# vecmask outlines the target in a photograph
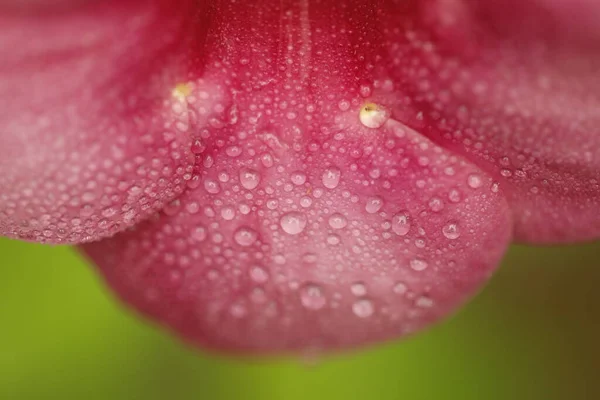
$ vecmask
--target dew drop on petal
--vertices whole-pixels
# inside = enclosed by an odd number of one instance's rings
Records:
[[[397,282],[394,286],[393,288],[393,292],[397,294],[401,295],[406,293],[408,289],[405,283],[401,282]]]
[[[452,240],[456,239],[461,236],[460,235],[460,230],[458,224],[454,222],[451,222],[447,224],[442,228],[443,235],[447,238]]]
[[[470,174],[467,179],[468,184],[471,188],[476,189],[481,187],[483,183],[482,178],[477,174]]]
[[[306,228],[307,220],[305,214],[298,212],[290,212],[283,215],[280,220],[280,225],[285,232],[291,235],[296,235],[302,232]]]
[[[301,172],[295,172],[291,174],[291,181],[296,185],[303,185],[306,181],[306,174],[305,174]]]
[[[366,295],[367,291],[365,284],[362,282],[356,282],[351,285],[351,292],[356,296],[362,296]]]
[[[428,266],[427,262],[423,260],[415,258],[416,259],[411,260],[410,263],[411,268],[416,271],[420,271],[425,270]]]
[[[372,214],[376,213],[381,210],[381,209],[383,205],[383,200],[379,197],[372,197],[367,200],[365,207],[366,212]]]
[[[381,127],[389,118],[389,112],[384,108],[376,104],[372,103],[366,103],[361,109],[359,115],[360,122],[365,126],[369,128],[375,129]]]
[[[260,284],[267,282],[269,278],[267,271],[263,268],[259,266],[253,266],[250,270],[250,276],[253,281]]]
[[[367,318],[374,314],[375,309],[372,301],[367,299],[362,299],[355,302],[352,306],[353,313],[360,318]]]
[[[313,310],[318,310],[324,307],[327,301],[320,286],[312,283],[308,283],[300,289],[300,296],[302,305],[307,308]]]
[[[234,232],[234,238],[235,242],[244,247],[249,246],[256,242],[258,235],[256,231],[250,228],[246,227],[241,227]]]
[[[254,189],[259,185],[260,179],[260,175],[257,171],[250,169],[243,168],[245,169],[240,170],[239,177],[241,185],[246,189],[250,190]]]
[[[409,232],[410,228],[410,220],[407,212],[400,212],[393,216],[392,221],[392,229],[397,235],[404,236]]]
[[[329,218],[328,222],[331,228],[336,229],[341,229],[347,226],[347,220],[343,215],[338,213],[333,213]]]
[[[339,168],[338,168],[332,167],[334,168],[329,168],[325,170],[322,176],[322,182],[325,187],[329,189],[333,189],[337,187],[339,183],[341,175],[341,172]]]

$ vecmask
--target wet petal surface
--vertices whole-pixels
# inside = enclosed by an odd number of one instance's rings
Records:
[[[124,19],[121,29],[141,29],[152,34],[134,34],[129,45],[99,49],[135,72],[135,79],[119,74],[117,90],[96,98],[83,95],[73,112],[39,120],[92,133],[88,136],[70,133],[74,151],[38,128],[32,135],[49,149],[42,182],[60,183],[51,190],[64,190],[65,175],[74,175],[72,196],[80,195],[81,181],[96,173],[95,155],[120,169],[138,159],[151,178],[140,178],[148,199],[139,201],[114,195],[120,172],[96,174],[104,180],[96,188],[121,211],[99,221],[97,207],[84,224],[101,223],[101,232],[75,230],[71,242],[109,235],[136,222],[122,220],[131,207],[163,211],[113,238],[83,246],[109,283],[128,304],[173,328],[190,341],[217,348],[255,351],[346,347],[407,334],[442,318],[471,296],[489,277],[512,237],[538,243],[596,238],[600,227],[598,208],[600,170],[597,129],[599,88],[597,48],[600,36],[586,16],[597,9],[591,2],[532,1],[470,2],[455,0],[340,2],[322,1],[245,3],[218,1],[196,11],[192,2],[173,8],[163,1],[120,11],[143,17]],[[15,203],[32,194],[30,175],[7,174],[4,219],[8,235],[40,239],[39,221],[23,223],[25,217],[56,203],[56,192],[43,204]],[[9,172],[19,161],[37,174],[41,164],[13,133],[6,143],[24,154],[7,162]],[[33,114],[17,113],[21,100],[5,104],[7,127],[32,126]],[[114,131],[88,117],[69,122],[68,118],[97,108],[119,117],[100,123],[117,125]],[[67,168],[65,154],[92,156],[83,173]],[[89,82],[92,88],[111,87],[111,68]],[[64,78],[60,87],[80,90],[89,77],[83,73],[70,87]],[[41,224],[64,235],[64,227],[43,217]],[[109,153],[124,140],[128,153]],[[148,144],[142,131],[158,132]],[[64,75],[65,64],[46,76]],[[32,99],[51,99],[44,90]],[[107,137],[104,143],[92,138],[100,132]],[[124,36],[120,30],[106,34],[114,38]],[[6,85],[5,94],[23,87]],[[136,44],[150,47],[138,54]],[[66,214],[64,207],[50,216]],[[130,130],[140,135],[118,134]]]
[[[112,2],[95,2],[54,13],[44,7],[39,13],[31,9],[9,8],[0,14],[0,44],[6,51],[0,62],[0,74],[8,78],[0,80],[0,234],[22,239],[56,243],[82,242],[109,236],[160,209],[184,189],[186,179],[190,179],[194,159],[190,149],[190,118],[176,84],[187,77],[179,51],[189,48],[189,27],[180,25],[185,6],[178,10],[168,9],[161,3],[130,2],[123,4]]]
[[[366,6],[357,10],[340,6],[327,14],[301,3],[282,7],[233,6],[220,8],[206,44],[210,55],[202,77],[188,83],[193,97],[210,99],[222,113],[204,126],[193,146],[198,165],[188,191],[152,220],[109,240],[84,246],[84,250],[100,267],[102,274],[124,300],[143,312],[172,327],[189,340],[211,347],[252,351],[344,347],[408,334],[448,314],[479,288],[491,274],[510,239],[511,225],[507,204],[491,177],[479,168],[441,148],[395,118],[387,102],[394,83],[388,80],[370,81],[372,66],[365,60],[378,58],[379,47],[365,44],[376,31],[378,10]],[[269,36],[248,21],[259,21],[273,33],[280,24],[279,35]],[[223,47],[223,38],[231,38],[232,44]]]

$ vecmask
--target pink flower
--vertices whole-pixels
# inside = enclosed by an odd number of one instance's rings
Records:
[[[600,231],[600,35],[597,21],[600,5],[593,0],[471,1],[466,0],[286,1],[62,1],[50,8],[39,1],[3,1],[0,11],[0,235],[46,243],[80,244],[118,295],[128,304],[199,345],[229,350],[260,351],[349,347],[410,334],[449,314],[476,292],[491,275],[511,240],[528,243],[556,243],[595,239]]]

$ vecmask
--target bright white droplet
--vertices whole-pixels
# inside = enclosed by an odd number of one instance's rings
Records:
[[[290,212],[283,215],[280,220],[280,225],[285,232],[291,235],[296,235],[300,233],[305,229],[307,222],[306,216],[302,213],[298,212]]]
[[[389,118],[389,112],[384,108],[376,104],[372,103],[366,103],[361,109],[359,115],[360,122],[366,127],[375,129],[381,127]]]

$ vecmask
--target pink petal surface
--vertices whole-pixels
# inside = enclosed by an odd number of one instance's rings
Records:
[[[25,40],[21,24],[39,22],[28,15],[7,18],[2,38],[15,49],[0,71],[20,78],[0,85],[2,140],[0,171],[0,226],[3,234],[45,241],[81,241],[114,234],[162,207],[160,213],[113,238],[83,246],[120,297],[139,310],[176,330],[190,341],[218,348],[250,351],[346,347],[411,333],[447,315],[476,291],[492,273],[511,237],[530,242],[558,242],[595,238],[600,230],[600,136],[597,132],[600,58],[596,55],[600,34],[592,17],[599,7],[589,0],[568,3],[556,0],[480,2],[453,0],[338,2],[326,0],[297,2],[211,2],[198,11],[195,3],[139,2],[128,5],[90,3],[75,14],[58,14],[42,25],[42,37],[60,37],[49,51],[47,41]],[[90,215],[82,220],[83,200],[90,181],[95,191]],[[52,57],[46,71],[39,72],[41,61]]]
[[[434,0],[418,2],[416,17],[397,24],[395,15],[388,15],[384,26],[401,26],[384,37],[396,45],[390,53],[394,58],[394,67],[384,69],[397,85],[392,96],[409,106],[396,109],[406,122],[445,148],[461,154],[479,165],[498,181],[506,194],[514,216],[516,240],[528,242],[564,242],[597,238],[600,231],[600,76],[600,30],[594,21],[600,13],[600,3],[587,0],[569,1],[546,0],[530,1],[507,0],[485,1]]]
[[[301,4],[284,6],[233,5],[219,9],[205,46],[209,55],[203,77],[189,83],[189,99],[210,98],[222,115],[204,126],[194,146],[198,167],[189,190],[155,218],[109,240],[85,245],[84,250],[99,266],[108,282],[128,304],[168,325],[192,342],[221,349],[254,351],[344,347],[381,340],[413,332],[448,314],[479,288],[491,274],[510,240],[511,224],[507,204],[491,177],[475,166],[441,148],[375,105],[390,105],[389,81],[371,82],[375,73],[368,60],[376,60],[382,48],[365,43],[377,30],[378,12],[367,5],[357,9],[328,4],[330,13]],[[276,30],[282,20],[278,35],[265,35]]]
[[[22,239],[56,243],[74,243],[109,236],[146,217],[182,192],[193,166],[193,156],[190,150],[190,117],[174,91],[178,81],[186,78],[187,71],[182,68],[181,50],[189,48],[190,27],[180,25],[185,7],[173,10],[161,2],[89,2],[54,14],[45,7],[40,11],[10,7],[0,11],[0,46],[3,50],[0,73],[4,77],[0,82],[0,234]]]

